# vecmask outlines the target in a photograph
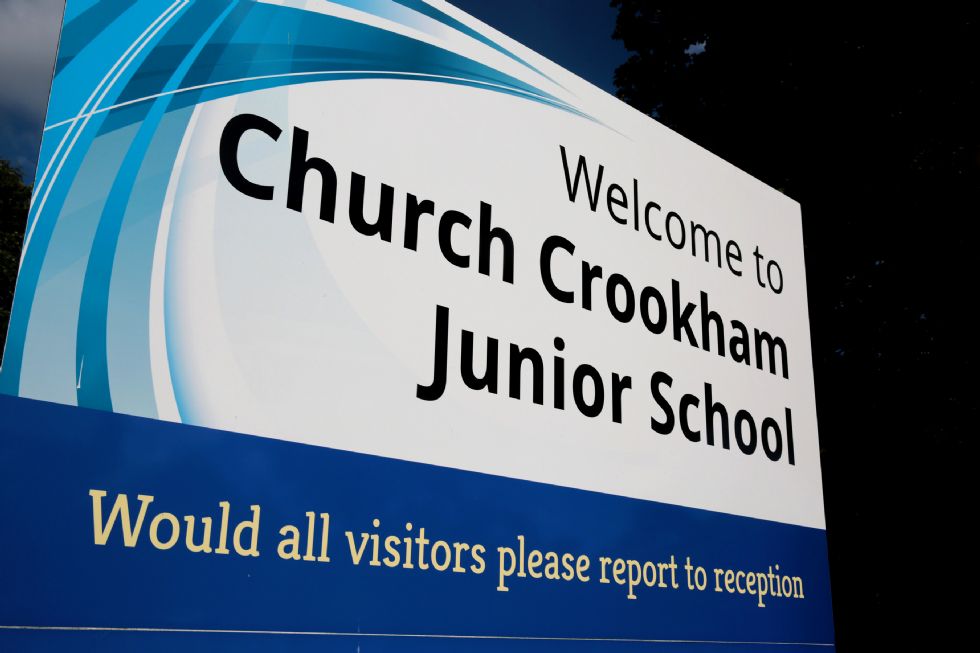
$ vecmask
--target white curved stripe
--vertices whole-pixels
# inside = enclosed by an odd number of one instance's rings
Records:
[[[198,120],[201,105],[196,105],[186,128],[175,159],[161,211],[154,248],[150,283],[148,319],[151,379],[158,419],[174,422],[181,421],[173,387],[166,336],[165,301],[166,264],[170,230],[176,194],[190,142]]]
[[[116,109],[166,96],[232,84],[280,78],[311,76],[330,74],[345,75],[361,75],[386,74],[427,79],[464,82],[492,88],[497,88],[539,100],[551,104],[556,104],[577,111],[581,111],[556,99],[551,98],[529,91],[491,82],[461,77],[444,75],[385,70],[324,70],[273,74],[239,78],[180,88],[146,96],[91,111],[85,118]],[[55,128],[64,124],[69,121],[64,121],[47,126],[45,130]]]
[[[62,121],[57,125],[62,125],[69,122],[74,123],[86,114],[92,102],[108,79],[112,76],[119,66],[139,44],[146,36],[173,8],[179,4],[182,0],[175,0],[173,4],[159,16],[139,35],[119,58],[94,89],[75,117]],[[44,184],[51,167],[72,131],[71,127],[63,137],[47,165],[40,179],[35,186],[35,191],[39,191]]]
[[[32,219],[24,241],[18,271],[22,265],[34,232],[51,190],[75,144],[94,113],[90,112],[82,118],[82,123],[74,133],[72,140],[62,156],[44,192]],[[188,4],[189,0],[179,0],[180,4],[160,22],[131,54],[123,66],[119,68],[112,80],[105,87],[94,105],[98,107],[126,69],[159,32],[169,22]]]
[[[294,8],[362,24],[406,37],[464,57],[504,73],[531,85],[544,89],[556,96],[568,95],[565,89],[527,65],[519,62],[489,45],[436,19],[403,5],[393,3],[391,9],[395,14],[394,20],[327,0],[311,3],[300,0],[258,0],[263,3]],[[412,20],[412,25],[397,21],[399,17]]]

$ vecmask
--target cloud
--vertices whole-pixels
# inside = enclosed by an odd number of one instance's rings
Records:
[[[28,183],[33,180],[45,111],[50,87],[57,44],[64,6],[64,0],[0,0],[0,158],[9,160],[22,171]]]
[[[43,118],[50,86],[57,43],[64,5],[64,0],[0,0],[0,106],[23,114],[40,122]]]

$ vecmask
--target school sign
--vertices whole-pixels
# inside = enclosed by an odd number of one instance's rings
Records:
[[[834,647],[799,204],[444,2],[416,0],[95,2],[68,0],[0,382],[0,494],[4,505],[0,637],[5,649],[172,650],[176,647],[371,650],[809,650]]]

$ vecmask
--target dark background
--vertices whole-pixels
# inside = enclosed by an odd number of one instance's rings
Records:
[[[707,8],[697,3],[585,0],[455,0],[457,5],[801,202],[836,628],[840,651],[859,651],[900,644],[937,648],[965,636],[972,577],[969,482],[975,448],[966,433],[977,425],[974,288],[978,243],[974,237],[980,194],[979,34],[976,9],[910,6],[904,11],[789,5],[756,9],[733,3]],[[44,110],[34,81],[48,81],[60,16],[58,1],[0,0],[0,159],[11,160],[29,182],[33,177]],[[4,333],[30,192],[12,166],[0,162],[0,329]]]

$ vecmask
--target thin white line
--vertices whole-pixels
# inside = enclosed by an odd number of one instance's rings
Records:
[[[700,644],[725,645],[758,645],[832,647],[834,643],[810,642],[776,642],[754,641],[622,638],[584,637],[515,636],[499,635],[406,634],[392,633],[262,630],[168,628],[134,627],[85,627],[63,626],[14,626],[0,625],[0,630],[77,631],[94,632],[131,632],[154,633],[270,635],[293,636],[316,636],[392,638],[441,639],[479,640],[540,641],[567,641],[600,642]]]
[[[79,137],[94,113],[90,111],[84,118],[82,123],[74,133],[72,140],[64,154],[61,158],[35,212],[24,242],[20,264],[22,265],[32,237],[51,189]],[[112,80],[105,87],[94,105],[99,105],[125,70],[146,46],[166,24],[170,22],[190,0],[179,0],[180,5],[155,27],[148,37],[134,50],[127,61],[116,73]]]
[[[94,89],[75,117],[58,123],[60,126],[69,122],[73,124],[83,116],[102,87],[123,61],[130,53],[165,15],[173,9],[182,0],[175,0],[173,4],[152,22],[137,38],[119,58]],[[53,163],[71,132],[71,127],[63,137],[51,158],[35,188],[39,189],[44,183]]]
[[[571,107],[560,101],[528,91],[500,84],[460,77],[432,74],[382,70],[327,70],[323,71],[310,71],[274,74],[240,78],[215,82],[176,89],[131,100],[114,105],[96,109],[81,117],[88,117],[101,113],[141,102],[175,94],[231,84],[280,78],[336,74],[340,75],[359,74],[393,74],[401,76],[409,76],[469,82],[519,93],[550,102],[556,102],[561,105]],[[43,131],[56,128],[70,121],[70,119],[46,126]]]

